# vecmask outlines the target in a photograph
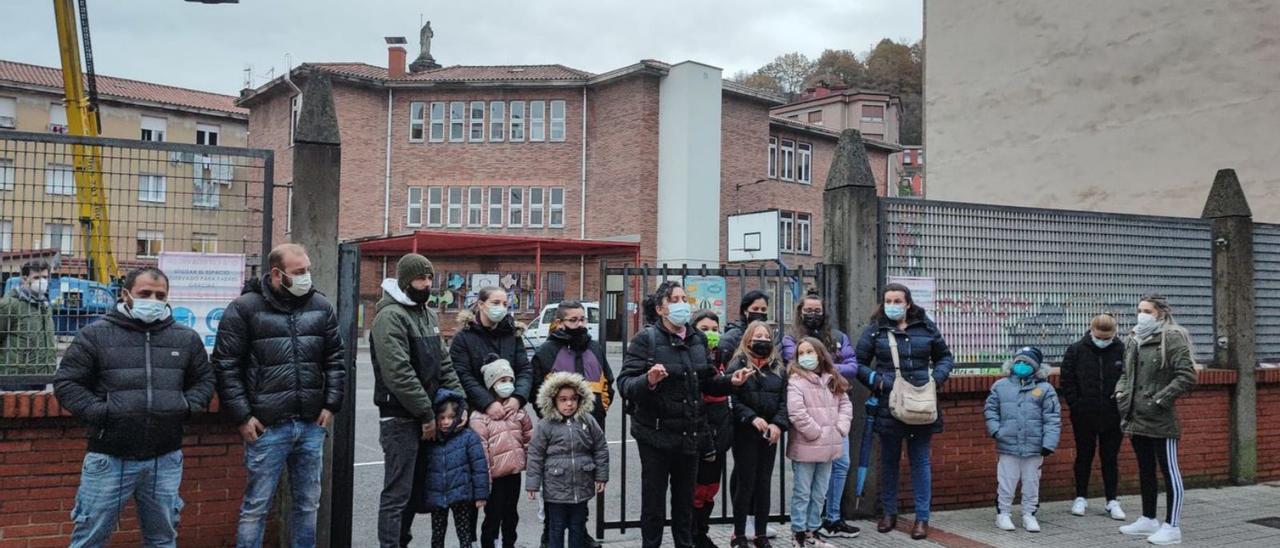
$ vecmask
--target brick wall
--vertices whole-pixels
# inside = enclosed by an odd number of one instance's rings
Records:
[[[656,255],[658,162],[658,114],[659,82],[655,77],[636,76],[592,88],[588,97],[588,194],[586,202],[588,238],[603,238],[638,234],[641,241],[641,260],[652,263]]]
[[[0,392],[3,406],[0,422],[0,548],[67,546],[73,527],[70,517],[80,477],[81,464],[86,451],[85,427],[60,407],[51,392]],[[237,519],[246,477],[243,461],[243,443],[233,427],[216,415],[216,399],[211,412],[197,415],[187,425],[183,442],[184,471],[180,494],[185,503],[180,520],[178,543],[184,546],[234,546]],[[119,528],[110,540],[112,545],[141,545],[139,524],[133,503],[129,501],[121,518]],[[274,539],[274,520],[266,538]]]
[[[1257,389],[1256,399],[1257,405],[1257,481],[1273,481],[1280,480],[1280,369],[1258,370],[1256,375]]]

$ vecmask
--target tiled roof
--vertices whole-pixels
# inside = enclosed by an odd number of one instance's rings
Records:
[[[404,77],[391,80],[407,82],[461,82],[484,81],[545,81],[550,80],[583,81],[593,74],[560,65],[501,65],[499,66],[452,66],[415,73],[406,73]],[[307,66],[331,73],[348,76],[378,80],[389,80],[387,68],[361,63],[308,63]]]
[[[101,96],[108,98],[144,101],[175,106],[223,112],[241,117],[247,117],[248,110],[235,106],[236,97],[134,80],[98,75],[97,80],[98,91]],[[0,82],[5,81],[28,85],[60,89],[64,86],[60,69],[4,60],[0,60]]]

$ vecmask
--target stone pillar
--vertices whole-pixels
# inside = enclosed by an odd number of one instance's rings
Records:
[[[827,281],[828,287],[835,291],[837,298],[832,304],[839,326],[856,339],[879,301],[879,287],[878,229],[880,213],[874,178],[860,133],[853,129],[845,129],[839,139],[824,191],[824,221],[823,234],[824,264],[841,265],[834,281]],[[870,393],[856,381],[851,395],[854,405],[854,423],[850,433],[850,472],[842,507],[846,517],[867,517],[873,515],[878,487],[878,452],[873,447],[863,500],[858,509],[854,510],[856,479],[865,421],[865,402]]]
[[[293,162],[293,210],[292,241],[305,247],[312,264],[312,275],[315,288],[332,301],[337,297],[338,277],[338,238],[341,150],[338,127],[329,77],[313,73],[308,77],[302,91],[302,108],[294,135]],[[317,543],[324,548],[330,545],[329,529],[332,499],[332,460],[333,436],[327,436],[325,446],[325,460],[322,481],[322,498],[318,516]],[[347,340],[348,352],[356,352],[356,341]],[[354,379],[348,374],[348,391]],[[350,545],[346,542],[334,545]]]
[[[1257,458],[1257,431],[1255,371],[1257,364],[1255,353],[1256,329],[1252,214],[1246,198],[1233,169],[1223,169],[1217,173],[1202,215],[1212,221],[1211,236],[1214,307],[1214,353],[1213,368],[1236,369],[1238,379],[1231,399],[1230,459],[1230,477],[1235,484],[1253,484],[1256,476]]]

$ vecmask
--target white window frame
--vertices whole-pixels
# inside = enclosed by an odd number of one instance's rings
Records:
[[[7,158],[0,158],[0,191],[10,191],[15,188],[16,176],[15,163],[13,159]]]
[[[220,126],[216,125],[197,123],[196,130],[196,144],[200,145],[215,146],[219,146],[220,140]]]
[[[812,215],[808,213],[795,213],[796,233],[796,252],[802,254],[811,254],[812,222]]]
[[[158,117],[143,115],[140,118],[140,135],[139,139],[143,141],[160,142],[164,142],[167,131],[167,120],[162,117]]]
[[[564,142],[566,139],[566,120],[567,108],[566,101],[560,100],[552,100],[550,103],[550,111],[549,115],[550,121],[548,135],[550,142]]]
[[[546,210],[545,206],[546,198],[546,189],[543,187],[529,187],[527,194],[528,222],[527,226],[531,228],[543,228],[546,223]],[[535,193],[537,197],[535,200]]]
[[[51,163],[46,165],[45,170],[45,192],[48,195],[63,196],[71,196],[75,195],[74,169],[73,165],[65,164]]]
[[[0,129],[15,129],[17,120],[16,101],[15,97],[0,96],[0,119],[8,119],[0,123]]]
[[[6,219],[0,220],[0,252],[7,252],[12,251],[13,241],[13,221]]]
[[[798,142],[796,152],[796,169],[797,181],[803,184],[812,184],[812,143]]]
[[[290,182],[285,184],[286,188],[286,200],[287,204],[286,213],[286,234],[292,233],[293,202],[293,191],[292,182]]]
[[[463,214],[464,208],[463,204],[465,188],[457,186],[447,187],[447,209],[446,226],[452,228],[463,227]]]
[[[529,101],[529,142],[541,142],[545,141],[546,101]]]
[[[206,233],[192,232],[192,251],[199,253],[217,253],[218,243],[217,235],[213,233]]]
[[[524,212],[524,187],[513,186],[508,188],[508,205],[507,226],[510,228],[520,228],[524,226],[525,219]]]
[[[526,103],[523,101],[511,101],[509,111],[509,136],[508,140],[511,142],[524,142],[526,138],[525,118],[526,114]]]
[[[795,214],[789,211],[779,211],[779,251],[786,253],[790,253],[794,251],[793,238]]]
[[[290,110],[289,135],[290,145],[293,145],[295,140],[295,136],[300,116],[302,105],[302,96],[299,92],[299,94],[292,96],[290,100]]]
[[[165,203],[167,199],[167,177],[161,174],[145,173],[138,174],[138,201],[148,203]]]
[[[67,133],[68,129],[68,121],[64,103],[57,102],[50,104],[50,117],[49,128],[51,132],[61,134]]]
[[[424,102],[409,102],[409,124],[408,141],[412,143],[419,143],[424,142],[426,135],[426,116],[427,104]],[[415,138],[415,131],[419,133]]]
[[[565,206],[565,189],[562,187],[553,187],[549,189],[548,198],[548,215],[547,219],[549,228],[563,228],[565,225],[564,212]],[[557,222],[557,215],[560,217]]]
[[[768,152],[768,160],[767,177],[771,179],[776,179],[778,176],[778,139],[775,137],[769,137]]]
[[[444,192],[444,188],[437,186],[427,187],[426,210],[426,216],[425,221],[427,227],[439,227],[443,226],[444,214],[443,206]]]
[[[464,142],[466,137],[465,124],[466,122],[465,117],[467,113],[466,102],[462,101],[454,101],[449,103],[449,142]]]
[[[505,141],[506,133],[505,119],[506,103],[503,101],[493,101],[489,103],[489,142],[501,142]]]
[[[146,258],[151,259],[159,257],[159,254],[163,252],[165,236],[162,230],[139,229],[136,234],[136,242],[140,244],[145,241],[145,251],[137,251],[136,258]],[[159,242],[158,250],[154,245],[155,242]]]
[[[486,189],[489,195],[487,227],[498,228],[504,226],[505,218],[504,208],[506,191],[505,187],[497,186],[491,186]]]
[[[445,120],[446,104],[443,102],[431,102],[429,106],[430,127],[429,138],[429,142],[436,143],[444,142],[445,138]]]
[[[479,227],[483,226],[484,200],[484,188],[477,186],[467,187],[467,200],[466,223],[467,227]]]
[[[46,249],[58,249],[62,255],[69,255],[74,253],[74,225],[71,223],[55,222],[46,222],[44,225],[44,233],[42,243],[42,247]],[[53,245],[52,241],[55,236],[52,230],[53,227],[60,227],[58,237],[60,240],[57,245]]]
[[[423,198],[424,196],[423,187],[419,186],[412,186],[407,189],[406,227],[421,227],[423,223]],[[414,220],[416,213],[417,221]]]
[[[780,169],[779,178],[784,181],[794,181],[795,171],[795,141],[784,139],[780,141],[780,159],[779,164]]]
[[[469,129],[468,142],[485,142],[486,127],[485,124],[485,103],[482,101],[473,101],[469,103],[468,113],[469,117]]]

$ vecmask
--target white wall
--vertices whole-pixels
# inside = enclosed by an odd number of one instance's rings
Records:
[[[1273,0],[1015,0],[926,0],[925,142],[930,199],[1198,217],[1217,169],[1236,168],[1257,221],[1280,222],[1280,3]]]
[[[687,61],[673,66],[668,74],[661,79],[659,93],[658,210],[657,263],[718,266],[720,215],[707,212],[718,212],[720,207],[721,111],[721,69]]]

